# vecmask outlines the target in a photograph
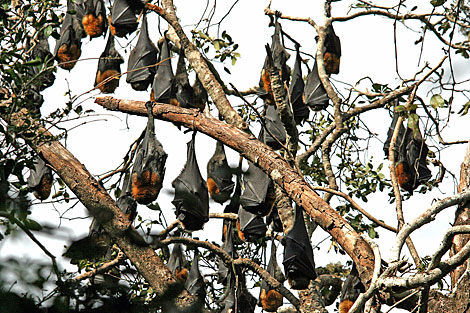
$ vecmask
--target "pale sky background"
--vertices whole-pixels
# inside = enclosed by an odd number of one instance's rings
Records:
[[[387,83],[393,88],[398,82],[394,63],[393,20],[371,16],[334,24],[336,34],[341,38],[342,50],[340,73],[332,76],[334,84],[345,95],[344,85],[335,81],[342,81],[353,84],[365,75],[380,83]],[[86,167],[94,175],[100,175],[117,167],[132,143],[141,133],[146,123],[146,118],[131,116],[101,109],[90,97],[98,96],[100,92],[96,90],[81,98],[84,109],[92,109],[102,115],[85,119],[93,122],[74,129],[68,135],[66,146]],[[268,27],[269,19],[263,11],[269,1],[253,1],[240,1],[222,23],[220,31],[226,30],[239,45],[238,52],[242,55],[233,68],[227,60],[225,66],[229,68],[232,74],[228,75],[219,64],[215,64],[222,78],[228,86],[231,81],[240,91],[258,85],[260,72],[264,62],[266,43],[270,43],[274,29]],[[45,102],[41,110],[44,116],[59,107],[63,107],[67,100],[65,93],[69,86],[74,95],[84,93],[92,88],[96,73],[97,59],[88,59],[99,57],[106,43],[103,36],[91,41],[86,37],[82,42],[82,56],[71,72],[58,68],[55,85],[44,92]],[[163,189],[157,201],[164,210],[167,223],[175,220],[171,183],[186,162],[186,144],[190,139],[190,134],[184,134],[170,123],[156,120],[156,134],[169,156]],[[420,47],[414,44],[421,34],[407,29],[398,23],[398,61],[401,77],[410,78],[427,61],[433,68],[444,55],[436,38],[429,31],[426,37],[421,64],[417,66]],[[448,209],[437,216],[436,221],[415,232],[412,237],[421,257],[432,254],[439,245],[443,234],[453,220],[455,209]],[[433,201],[453,194],[455,189],[447,173],[445,182],[426,195],[415,193],[412,198],[403,203],[405,220],[410,221],[431,205]],[[311,17],[318,23],[322,23],[322,1],[284,1],[274,0],[271,8],[290,16]],[[23,235],[0,242],[0,257],[13,255],[49,262],[42,251]],[[299,42],[303,51],[314,55],[316,31],[306,23],[281,20],[283,30]],[[367,203],[354,199],[376,217],[396,227],[396,217],[394,205],[388,203],[387,193],[370,195]],[[188,36],[200,17],[207,3],[203,0],[175,1],[178,16]],[[75,201],[65,205],[39,204],[32,209],[32,218],[45,223],[59,224],[59,214],[70,208]],[[391,121],[386,110],[377,110],[363,116],[372,132],[377,133],[380,140],[385,141],[387,131]],[[200,133],[196,136],[196,153],[202,175],[206,178],[206,165],[215,148],[215,141]],[[447,169],[458,176],[466,145],[461,145],[442,150],[440,158]],[[452,117],[449,127],[443,133],[444,140],[468,139],[468,116],[462,118]],[[62,220],[65,238],[76,239],[87,234],[91,219],[76,219],[72,221]],[[315,261],[318,267],[337,260],[343,262],[349,259],[330,250],[330,240],[325,240],[315,252]],[[150,92],[135,92],[122,77],[118,88],[113,96],[117,98],[148,101]],[[221,220],[211,220],[205,226],[204,230],[195,232],[194,236],[201,238],[221,238]],[[378,228],[380,238],[376,239],[384,259],[388,261],[389,251],[394,242],[394,235],[388,231]],[[60,255],[65,251],[63,238],[37,235],[54,255]],[[374,165],[384,162],[384,168],[388,169],[388,161],[384,160],[382,145],[378,140],[372,140],[367,154],[374,157]],[[466,70],[469,61],[452,54],[452,60],[457,81],[469,78]],[[158,27],[156,14],[150,13],[148,17],[150,38],[156,43],[161,36]],[[234,1],[218,1],[213,22],[220,21]],[[127,60],[131,48],[119,48],[126,45],[127,39],[118,38],[116,46],[126,62],[121,68],[123,72],[127,69]],[[332,16],[346,15],[349,10],[349,0],[333,4]],[[70,218],[88,215],[82,205],[78,203],[64,215]],[[327,237],[326,233],[319,229],[312,235],[313,246]],[[230,165],[236,167],[239,155],[226,148]],[[430,97],[424,84],[417,93],[428,103]],[[210,202],[210,212],[223,212],[224,205]],[[140,204],[137,211],[144,216],[156,214]],[[458,111],[465,100],[457,98],[454,104],[454,111]],[[69,128],[85,120],[62,123],[61,127]],[[288,64],[293,67],[295,54],[292,50]],[[421,23],[406,23],[415,29],[420,30]],[[242,100],[230,98],[232,105],[240,105]],[[75,266],[61,262],[70,271],[76,270]],[[427,138],[427,143],[433,151],[433,138]],[[161,34],[166,28],[166,23],[161,20]],[[433,175],[437,175],[437,168],[430,165]],[[135,45],[136,37],[135,32],[130,37]],[[414,1],[425,7],[428,2]],[[390,5],[391,1],[380,1],[385,5]],[[56,43],[51,39],[51,51]],[[293,48],[292,44],[286,39],[288,47]],[[366,86],[361,84],[358,89],[364,90]],[[447,74],[449,62],[444,65]],[[177,69],[175,58],[173,69]],[[334,312],[334,305],[328,311]],[[210,33],[215,37],[215,29]],[[282,248],[277,253],[282,256]],[[304,66],[303,73],[308,74]]]

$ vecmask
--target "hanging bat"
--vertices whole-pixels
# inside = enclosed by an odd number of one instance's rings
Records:
[[[51,190],[53,181],[52,172],[50,168],[46,164],[40,157],[35,157],[35,163],[34,168],[30,170],[30,175],[27,180],[28,186],[33,192],[34,196],[41,201],[45,200],[49,197]]]
[[[227,230],[225,240],[223,245],[223,249],[227,254],[233,258],[237,257],[236,256],[236,253],[234,248],[233,235],[232,223],[228,223]],[[218,265],[217,281],[222,284],[226,284],[230,282],[230,279],[232,271],[230,267],[227,267],[223,261],[219,260]]]
[[[263,131],[264,135],[264,142],[273,149],[276,150],[282,148],[281,144],[278,142],[285,143],[287,138],[285,129],[280,118],[278,109],[277,109],[276,105],[268,105],[266,110],[265,121],[265,126],[268,131]],[[273,134],[274,138],[270,135]]]
[[[194,93],[194,98],[193,102],[195,107],[201,109],[199,110],[203,111],[208,101],[208,96],[207,92],[203,86],[196,74],[196,78],[194,83],[192,87],[193,87]]]
[[[305,225],[302,211],[304,210],[296,204],[295,215],[295,219],[294,224],[289,232],[285,237],[284,259],[283,263],[285,272],[292,290],[293,289],[299,290],[308,288],[309,282],[317,277],[313,255],[313,251],[311,246],[310,241]]]
[[[186,229],[191,231],[196,230],[200,230],[209,219],[209,197],[206,183],[202,177],[200,172],[196,158],[194,145],[196,132],[194,132],[191,140],[187,145],[187,161],[182,171],[176,179],[172,183],[173,188],[175,188],[175,194],[174,199],[172,202],[176,208],[176,216],[183,224]]]
[[[152,84],[151,101],[170,104],[178,106],[180,105],[176,98],[176,90],[174,82],[174,76],[171,63],[171,58],[169,45],[168,41],[165,36],[161,42],[159,64],[157,67],[156,73]]]
[[[226,293],[227,295],[224,300],[223,303],[224,306],[221,312],[222,313],[239,313],[235,311],[236,297],[236,292],[234,279],[231,278],[232,275],[229,276],[228,282],[226,286]]]
[[[272,55],[268,52],[263,68],[261,72],[261,76],[259,84],[259,90],[258,94],[261,98],[265,100],[267,105],[274,104],[274,96],[273,98],[271,83],[269,71],[269,67],[272,66],[276,67],[279,70],[282,81],[288,83],[290,72],[290,70],[286,63],[287,60],[290,56],[285,49],[281,42],[281,26],[278,22],[278,17],[276,17],[274,23],[275,27],[275,31],[272,36],[272,40],[271,47]]]
[[[283,225],[278,212],[277,206],[274,206],[271,212],[266,218],[266,224],[269,226],[271,226],[272,230],[276,232],[283,232]]]
[[[365,292],[365,288],[360,279],[355,264],[354,264],[348,276],[344,282],[342,287],[339,308],[339,313],[347,313],[353,305],[355,301],[356,301],[360,294]]]
[[[183,49],[180,50],[174,81],[175,97],[176,97],[177,105],[184,108],[194,108],[194,91],[192,87],[189,82],[188,74],[186,69],[185,60]]]
[[[205,284],[204,279],[199,270],[199,252],[196,248],[194,256],[189,273],[187,279],[185,283],[185,287],[187,291],[194,295],[202,307],[206,295]]]
[[[324,60],[325,70],[328,75],[333,74],[338,74],[339,72],[340,61],[341,53],[341,45],[339,37],[335,33],[332,25],[330,24],[326,30],[326,34],[324,46],[323,56]]]
[[[406,128],[402,125],[400,125],[396,142],[395,157],[396,162],[395,171],[398,183],[401,188],[411,193],[420,185],[428,181],[432,177],[431,172],[428,168],[426,162],[426,157],[428,152],[428,148],[423,139],[419,130],[413,131],[413,129],[409,127]],[[384,151],[388,159],[390,143],[397,121],[399,117],[399,113],[395,112],[393,118],[392,123],[388,131],[387,139],[384,145]]]
[[[54,57],[50,51],[49,44],[47,40],[44,36],[44,32],[39,32],[36,43],[35,44],[31,51],[31,56],[30,60],[39,59],[42,64],[38,66],[29,66],[27,69],[31,77],[34,77],[34,84],[38,86],[39,91],[42,91],[51,86],[52,86],[55,80],[55,67],[52,67],[54,61]],[[26,50],[28,51],[31,47],[29,38],[26,43]]]
[[[60,33],[60,38],[57,40],[55,49],[54,54],[59,63],[58,66],[62,68],[67,70],[71,70],[75,65],[81,54],[81,45],[80,28],[76,22],[76,18],[69,13],[67,13],[61,26]]]
[[[111,11],[111,15],[109,18],[110,29],[113,35],[119,37],[123,37],[133,32],[137,29],[138,25],[136,13],[141,11],[144,7],[142,2],[139,0],[115,0],[112,7]]]
[[[132,181],[132,194],[135,200],[141,204],[149,204],[157,198],[162,186],[165,173],[165,165],[167,156],[160,142],[156,139],[154,127],[154,118],[151,111],[152,107],[152,103],[147,103],[148,119],[144,137],[137,150],[131,177]]]
[[[255,214],[253,214],[247,211],[242,207],[240,207],[238,213],[238,219],[237,224],[238,234],[239,238],[243,241],[256,242],[261,238],[265,237],[267,229],[266,225],[264,222],[263,218]]]
[[[300,49],[299,45],[296,45],[296,58],[292,75],[292,80],[289,89],[290,101],[293,111],[294,119],[297,125],[301,123],[309,118],[309,110],[305,103],[304,98],[304,89],[305,85],[303,80],[302,73],[301,64],[302,62],[299,49]]]
[[[143,18],[139,37],[136,45],[129,55],[126,82],[130,84],[134,90],[141,91],[147,90],[148,86],[152,83],[156,70],[154,65],[157,61],[158,50],[149,38],[146,14]]]
[[[175,276],[178,281],[184,284],[188,277],[188,262],[183,252],[181,243],[176,243],[173,248],[167,265],[170,270]]]
[[[105,31],[107,27],[106,11],[105,6],[103,0],[85,0],[85,6],[86,10],[82,20],[83,27],[86,33],[91,38],[95,38],[101,36]]]
[[[283,305],[283,296],[277,291],[269,286],[266,281],[262,280],[260,292],[260,304],[263,309],[268,312],[276,312],[279,307]],[[268,265],[266,269],[272,276],[282,284],[286,280],[277,262],[276,247],[273,240],[271,247],[271,254],[270,259]]]
[[[217,141],[216,144],[216,148],[214,153],[207,165],[207,185],[209,193],[212,199],[216,202],[221,204],[229,199],[234,187],[234,183],[232,180],[232,171],[227,162],[224,146],[221,142]]]
[[[114,36],[109,32],[108,40],[105,48],[99,59],[98,64],[97,72],[95,78],[95,82],[94,86],[99,88],[102,93],[113,93],[119,84],[119,82],[121,71],[121,65],[124,61],[122,57],[115,48],[114,43]]]
[[[248,161],[248,170],[243,176],[243,184],[242,182],[243,192],[240,198],[240,203],[246,211],[255,214],[265,216],[271,211],[275,201],[274,186],[272,181],[267,174],[262,171],[259,167]],[[264,132],[262,127],[258,137],[261,141],[264,141]]]
[[[319,111],[327,108],[329,104],[329,99],[325,89],[319,77],[317,64],[315,60],[314,66],[312,70],[308,75],[306,80],[306,84],[304,90],[304,97],[306,105],[316,111]]]
[[[238,214],[240,206],[241,187],[239,174],[237,174],[235,190],[228,205],[227,204],[224,210],[224,213],[233,213]],[[227,233],[228,225],[230,223],[232,231],[237,224],[235,221],[228,219],[224,219],[223,224],[222,241],[225,242],[226,235]],[[234,235],[233,241],[237,243],[241,243],[241,239],[237,236],[239,235],[231,234]]]

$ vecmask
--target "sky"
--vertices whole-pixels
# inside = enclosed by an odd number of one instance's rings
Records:
[[[93,98],[101,95],[95,90],[79,98],[84,109],[95,109],[96,116],[81,120],[64,123],[59,126],[69,128],[87,121],[87,124],[77,127],[70,131],[64,144],[86,167],[93,175],[98,176],[118,167],[129,147],[146,126],[146,118],[107,111],[93,103]],[[368,75],[376,82],[397,86],[398,78],[394,64],[393,22],[380,17],[363,17],[349,22],[339,22],[334,24],[336,34],[341,38],[342,52],[340,74],[332,76],[333,82],[340,92],[346,95],[344,82],[351,84]],[[215,65],[226,84],[232,83],[241,91],[257,85],[265,54],[264,44],[271,42],[272,28],[268,28],[269,18],[263,14],[268,1],[239,1],[221,24],[220,33],[225,29],[239,46],[238,51],[241,56],[234,67],[228,60],[226,66],[232,74],[225,73],[221,64]],[[104,36],[91,40],[85,38],[82,42],[82,55],[75,68],[69,72],[59,68],[54,86],[43,92],[45,102],[41,110],[44,116],[64,105],[68,99],[66,93],[69,87],[73,94],[82,94],[92,89],[96,71],[97,59],[106,45]],[[190,139],[191,134],[185,134],[168,122],[156,121],[156,135],[168,154],[164,187],[158,199],[159,206],[163,208],[167,222],[174,221],[171,183],[180,172],[186,160],[186,144]],[[427,61],[433,67],[443,56],[439,42],[430,33],[426,36],[421,64],[417,64],[421,46],[413,44],[421,34],[397,23],[397,46],[399,74],[409,79]],[[72,221],[62,220],[62,226],[67,229],[62,233],[71,240],[80,238],[87,234],[91,219],[76,219],[88,216],[82,204],[78,204],[69,210],[74,201],[67,205],[38,204],[33,209],[33,218],[44,223],[58,224],[61,212]],[[412,237],[421,256],[432,254],[454,217],[454,209],[449,209],[439,215],[433,223],[415,232]],[[417,193],[403,204],[406,221],[411,221],[437,200],[453,194],[455,190],[448,173],[445,182],[429,194],[423,195]],[[318,23],[323,23],[321,1],[288,1],[273,0],[270,8],[291,16],[310,17]],[[306,23],[281,20],[283,30],[300,43],[302,51],[315,55],[315,29]],[[393,204],[389,204],[387,194],[378,193],[370,196],[367,203],[354,199],[376,217],[396,227],[396,214]],[[177,14],[187,35],[202,16],[206,4],[206,0],[176,1]],[[28,258],[44,258],[42,252],[23,235],[11,240],[0,242],[0,256],[5,257],[11,254]],[[364,120],[380,140],[384,141],[391,119],[385,109],[364,114]],[[196,137],[196,153],[202,176],[206,177],[206,165],[215,148],[215,141],[199,133]],[[466,145],[448,147],[440,153],[441,160],[450,171],[458,176]],[[327,239],[319,245],[320,250],[315,250],[315,263],[319,266],[338,261],[344,262],[350,258],[335,253]],[[133,91],[122,76],[119,86],[113,96],[117,98],[148,101],[150,92]],[[462,131],[468,123],[468,117],[450,120],[451,126],[442,133],[447,141],[462,139]],[[201,238],[220,237],[221,220],[210,220],[202,231],[195,232],[193,236]],[[379,229],[380,238],[375,241],[380,245],[382,256],[386,261],[395,236],[388,231]],[[64,240],[59,236],[53,238],[38,234],[52,254],[61,255],[64,251]],[[149,31],[151,40],[156,43],[166,28],[166,23],[161,21],[160,30],[155,13],[149,14]],[[389,163],[383,158],[382,144],[374,139],[367,152],[376,165],[383,162],[385,169]],[[452,54],[452,60],[457,80],[469,77],[465,70],[468,60]],[[218,22],[227,12],[234,1],[217,1],[217,8],[212,21]],[[123,72],[127,69],[127,59],[131,49],[126,45],[129,40],[118,38],[116,47],[126,61],[121,68]],[[349,1],[333,3],[332,15],[337,16],[346,15],[349,11]],[[311,238],[314,245],[326,238],[328,234],[318,229]],[[226,148],[230,166],[237,167],[238,154]],[[432,94],[427,91],[428,86],[424,85],[418,92],[427,102]],[[210,212],[222,212],[225,206],[210,202]],[[155,213],[140,204],[138,213],[149,217]],[[231,105],[241,105],[241,100],[231,97]],[[420,31],[420,25],[416,22],[406,24]],[[288,63],[292,68],[295,55],[292,51]],[[75,267],[62,262],[62,266],[73,272]],[[137,40],[134,33],[129,37],[133,46]],[[431,147],[436,138],[427,138],[427,144]],[[368,86],[361,84],[356,87],[363,91]],[[457,108],[462,104],[463,99],[456,99]],[[437,168],[430,166],[434,176],[437,172]],[[51,40],[51,51],[56,43]],[[449,62],[444,67],[447,74]],[[408,8],[412,7],[414,2],[409,2]],[[391,1],[381,1],[388,5]],[[177,66],[174,59],[173,70]],[[294,47],[287,41],[289,48]],[[50,130],[57,133],[57,129]]]

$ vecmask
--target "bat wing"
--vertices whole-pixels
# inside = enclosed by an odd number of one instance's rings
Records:
[[[267,228],[262,217],[251,213],[242,208],[240,208],[238,213],[238,217],[240,224],[240,229],[243,233],[246,239],[250,241],[254,242],[266,235]]]
[[[203,110],[204,110],[205,107],[208,100],[208,96],[207,92],[203,86],[196,74],[196,78],[195,81],[193,85],[194,97],[194,103],[195,107],[199,108]]]
[[[329,99],[325,89],[324,88],[319,77],[316,61],[312,70],[308,75],[306,80],[306,84],[304,90],[304,96],[306,105],[316,111],[322,110],[326,108],[329,103]]]
[[[175,189],[175,194],[174,199],[172,202],[176,208],[176,214],[188,230],[192,230],[201,229],[204,223],[208,221],[209,207],[207,184],[202,177],[196,159],[194,146],[195,132],[192,139],[188,144],[187,157],[187,161],[180,175],[173,181],[172,185]]]
[[[279,216],[277,207],[275,206],[274,205],[273,209],[266,219],[266,224],[271,226],[272,230],[278,232],[282,232],[283,230],[282,222]]]
[[[384,144],[384,148],[383,148],[385,155],[385,156],[388,160],[389,154],[389,150],[391,141],[396,124],[399,117],[399,113],[395,112],[393,115],[392,122],[388,130],[387,134],[387,138]],[[398,155],[399,147],[402,145],[404,137],[405,132],[405,128],[401,124],[399,130],[399,131],[396,143],[395,156],[395,160],[398,160]],[[396,105],[398,104],[396,101]]]
[[[232,171],[228,164],[223,144],[217,140],[216,149],[213,155],[209,161],[207,165],[208,188],[211,196],[216,202],[221,203],[225,202],[229,199],[234,187],[234,183],[232,180]]]
[[[227,224],[227,230],[225,239],[223,247],[223,250],[232,257],[235,257],[235,253],[233,239],[233,230],[232,223]],[[231,269],[225,265],[224,261],[219,260],[218,267],[218,279],[217,279],[219,283],[224,284],[228,281],[228,277],[229,278],[231,273]]]
[[[111,25],[115,28],[116,32],[115,35],[119,37],[124,37],[124,36],[133,32],[137,29],[138,25],[136,14],[136,8],[132,7],[129,0],[115,0],[112,7],[111,12]]]
[[[275,67],[280,70],[281,74],[281,78],[283,82],[288,82],[290,73],[290,69],[287,65],[287,60],[289,59],[290,55],[283,46],[281,42],[281,38],[282,32],[280,22],[279,24],[278,19],[276,16],[275,23],[275,31],[272,37],[272,46],[271,44],[272,50],[273,62]]]
[[[240,198],[240,203],[244,209],[252,213],[256,213],[259,212],[265,201],[268,189],[270,183],[270,179],[261,169],[249,161],[249,166],[247,172],[243,176],[243,183],[244,189],[242,194]]]
[[[196,248],[194,258],[192,262],[188,277],[185,283],[185,287],[189,292],[195,296],[200,299],[204,299],[206,293],[205,290],[205,283],[203,277],[200,273],[198,263],[199,265],[199,253]]]
[[[296,58],[292,75],[291,83],[289,88],[290,102],[293,109],[293,113],[296,124],[300,124],[301,123],[309,118],[309,110],[304,101],[303,95],[305,86],[302,75],[301,63],[301,59],[299,50],[299,46],[297,44],[296,49]]]
[[[341,302],[345,300],[349,300],[350,301],[355,302],[356,300],[359,296],[361,292],[365,292],[365,288],[360,279],[355,265],[354,263],[350,273],[344,282],[342,287],[341,294]]]
[[[270,131],[264,131],[264,141],[267,145],[276,150],[282,147],[278,142],[285,143],[286,141],[286,132],[280,118],[279,113],[275,105],[268,105],[267,107],[265,119],[266,129]],[[274,138],[270,135],[273,134]]]
[[[97,73],[95,81],[95,87],[97,84],[98,80],[102,81],[101,75],[106,75],[107,71],[109,71],[110,75],[121,74],[121,64],[124,63],[124,59],[122,57],[115,48],[114,43],[114,36],[109,32],[107,43],[105,48],[99,59],[98,64]],[[119,83],[119,76],[117,80]]]
[[[136,45],[129,56],[126,82],[132,85],[133,89],[142,91],[147,89],[154,77],[155,73],[155,66],[151,66],[157,63],[158,50],[149,37],[146,15],[144,15],[141,28],[141,31]]]
[[[325,52],[330,52],[335,54],[336,56],[341,57],[341,44],[340,39],[335,33],[333,26],[331,24],[327,27],[326,31],[326,35],[325,42],[324,47],[325,45]]]
[[[180,52],[177,65],[176,72],[174,79],[176,87],[176,98],[180,106],[184,108],[194,108],[194,91],[189,82],[188,74],[186,68],[185,62],[185,58],[183,50],[180,50]]]
[[[34,168],[30,171],[30,175],[27,180],[28,186],[31,188],[36,188],[41,182],[41,181],[45,175],[51,175],[52,177],[52,172],[50,168],[46,166],[46,163],[39,157],[38,156],[35,160],[35,164]]]
[[[176,243],[174,246],[169,258],[167,266],[171,271],[172,273],[176,273],[176,271],[179,271],[183,268],[187,266],[188,262],[183,252],[182,247],[180,243]]]
[[[313,256],[313,252],[305,226],[301,207],[296,207],[294,224],[292,228],[286,236],[286,239],[284,253],[284,259],[283,263],[285,272],[288,277],[294,272],[310,279],[315,279],[317,276],[315,270],[315,265]]]
[[[428,181],[432,177],[431,172],[428,168],[426,162],[426,157],[429,149],[418,131],[418,132],[408,143],[406,147],[406,154],[407,160],[410,166],[415,177],[413,187],[415,188],[419,185]],[[413,130],[409,128],[409,133],[412,134]]]
[[[171,63],[170,54],[170,50],[168,40],[164,37],[160,51],[159,65],[157,67],[156,73],[153,81],[152,90],[155,101],[165,103],[169,103],[170,98],[174,97],[174,76]]]

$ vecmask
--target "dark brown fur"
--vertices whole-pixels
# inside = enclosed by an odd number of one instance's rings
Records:
[[[152,173],[149,171],[145,171],[138,177],[136,173],[132,174],[132,194],[134,198],[138,203],[143,204],[148,204],[156,199],[161,188],[161,183],[159,175],[156,173]]]
[[[70,46],[70,47],[65,44],[60,47],[58,51],[57,56],[59,60],[59,64],[58,65],[62,68],[67,70],[71,70],[75,65],[81,54],[81,50],[78,46],[74,44]]]
[[[51,174],[47,174],[42,177],[40,184],[35,188],[35,189],[34,193],[33,193],[36,198],[42,201],[47,199],[49,196],[51,191],[52,185],[53,180]]]
[[[328,75],[333,74],[337,74],[339,73],[340,59],[336,54],[329,52],[325,52],[324,57],[324,63],[326,72]]]
[[[119,72],[115,70],[106,70],[106,71],[102,73],[98,70],[96,77],[96,84],[102,93],[113,93],[117,87],[119,83]]]
[[[283,297],[280,293],[275,290],[271,289],[266,293],[266,289],[262,289],[261,291],[260,298],[262,306],[263,309],[268,312],[276,312],[279,307],[283,304]]]

